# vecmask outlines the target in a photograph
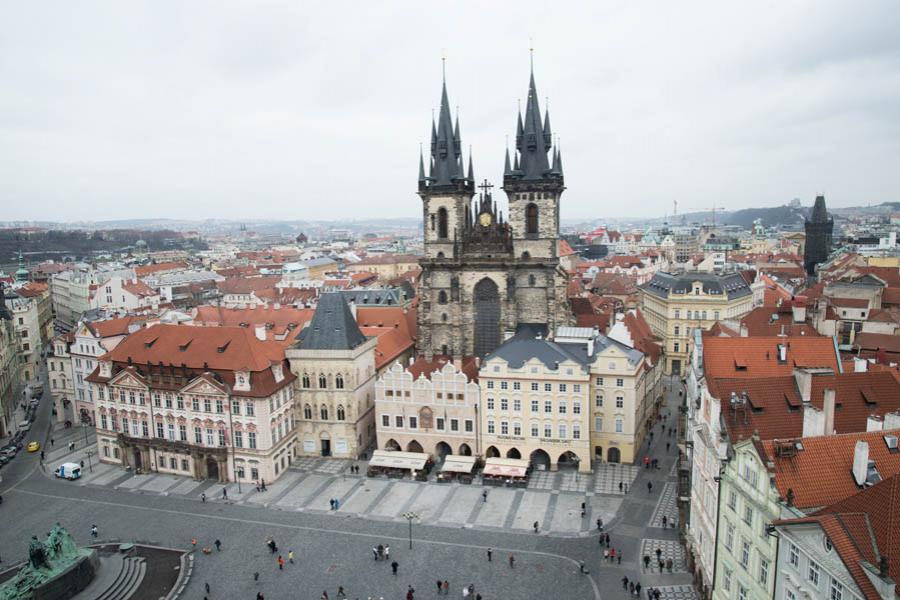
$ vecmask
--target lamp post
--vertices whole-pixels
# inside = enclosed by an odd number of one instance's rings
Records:
[[[89,450],[85,453],[88,459],[89,469],[92,474],[92,463],[91,458],[95,452],[93,450]]]
[[[412,549],[412,526],[413,520],[419,519],[419,514],[412,512],[405,512],[402,516],[407,519],[409,527],[409,549]]]

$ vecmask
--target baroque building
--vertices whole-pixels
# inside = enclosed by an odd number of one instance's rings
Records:
[[[499,346],[506,332],[513,332],[522,324],[540,324],[552,332],[569,321],[566,299],[565,273],[560,264],[558,253],[560,196],[565,188],[560,150],[553,150],[549,111],[542,120],[532,71],[524,119],[520,112],[517,123],[516,146],[512,163],[507,150],[502,188],[508,199],[508,219],[504,217],[491,193],[492,186],[485,179],[477,199],[471,152],[466,173],[462,156],[459,118],[452,122],[445,80],[437,124],[432,123],[430,159],[427,176],[424,159],[420,155],[418,193],[423,202],[424,250],[418,318],[419,348],[428,360],[435,355],[484,357]]]

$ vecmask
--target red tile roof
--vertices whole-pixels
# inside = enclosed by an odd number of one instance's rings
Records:
[[[175,261],[171,262],[158,263],[135,267],[134,269],[136,277],[144,277],[152,274],[157,273],[187,269],[188,267],[187,263],[183,261]]]
[[[262,277],[238,277],[226,279],[217,283],[217,286],[221,293],[226,294],[248,294],[259,291],[275,288],[277,283],[281,280],[279,276],[264,276]]]
[[[430,380],[433,373],[442,369],[447,363],[452,362],[451,357],[444,355],[435,355],[431,361],[427,361],[424,357],[418,357],[413,364],[408,366],[407,369],[412,375],[414,381],[423,375]],[[461,371],[468,377],[470,381],[477,381],[479,372],[478,362],[475,357],[466,357],[461,360],[461,365],[456,369]]]
[[[148,316],[128,316],[126,317],[114,318],[101,321],[93,321],[86,324],[96,337],[103,338],[113,337],[128,334],[130,328],[137,327],[143,327],[148,319]]]
[[[895,287],[888,287],[883,290],[882,301],[882,306],[900,306],[900,286]]]
[[[900,336],[889,334],[882,334],[866,332],[859,332],[854,339],[854,344],[859,346],[862,350],[868,350],[872,351],[881,349],[891,353],[900,353]]]
[[[158,293],[142,281],[136,279],[134,280],[129,279],[127,280],[123,280],[122,287],[131,294],[140,297],[148,297],[157,296]]]
[[[380,307],[364,307],[357,305],[356,310],[356,319],[359,327],[381,327],[398,329],[408,338],[415,340],[417,333],[416,315],[417,311],[414,306],[405,310],[400,306]]]
[[[819,335],[813,326],[805,322],[795,323],[793,317],[793,310],[788,302],[779,307],[765,306],[755,308],[741,319],[741,324],[747,328],[748,335],[752,337],[761,336],[776,336],[783,332],[786,336],[815,336]]]
[[[42,295],[48,291],[49,287],[46,283],[30,282],[20,287],[15,290],[18,295],[25,297],[36,297]]]
[[[884,479],[900,474],[900,454],[889,450],[884,440],[884,434],[900,434],[900,430],[864,432],[802,438],[800,442],[803,448],[792,455],[778,454],[775,450],[777,443],[774,439],[761,442],[765,455],[763,462],[772,461],[776,487],[782,497],[786,498],[789,489],[793,491],[794,505],[802,509],[820,508],[838,502],[855,494],[860,490],[851,474],[856,442],[860,440],[867,442],[869,449],[869,459],[875,461],[875,467]]]
[[[662,353],[662,348],[659,342],[659,338],[655,335],[639,309],[626,312],[623,318],[623,322],[630,334],[635,348],[649,357],[654,365],[656,365]]]
[[[399,356],[408,351],[413,349],[414,341],[398,328],[386,327],[368,327],[360,326],[360,331],[367,337],[377,336],[377,343],[375,351],[375,364],[377,370],[396,361]]]
[[[845,308],[856,308],[863,309],[868,308],[870,302],[866,299],[858,298],[849,298],[831,297],[831,303],[835,306]]]
[[[284,338],[279,342],[286,346],[294,342],[296,337],[302,329],[311,319],[315,311],[311,308],[295,308],[285,306],[277,309],[271,306],[261,307],[250,309],[227,308],[216,306],[198,306],[195,311],[194,319],[197,324],[209,326],[247,327],[255,332],[255,327],[259,325],[266,325],[266,335],[268,340],[275,340],[276,336]]]
[[[802,337],[784,338],[776,336],[759,337],[705,337],[703,343],[704,370],[708,380],[723,378],[748,378],[767,377],[792,374],[795,367],[827,367],[839,372],[839,357],[831,337]],[[786,361],[782,363],[778,361],[779,345],[786,345]]]
[[[570,255],[576,254],[567,241],[561,238],[558,243],[558,253],[559,257],[572,256]]]

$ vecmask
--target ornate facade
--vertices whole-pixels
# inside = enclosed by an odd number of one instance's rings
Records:
[[[565,276],[557,254],[559,231],[559,204],[564,185],[561,155],[556,148],[549,158],[552,145],[549,111],[542,120],[532,73],[525,116],[518,116],[514,162],[507,151],[502,189],[508,198],[508,220],[503,215],[491,193],[492,186],[485,180],[476,201],[472,155],[465,170],[462,156],[459,118],[452,122],[446,86],[444,82],[438,122],[432,124],[431,145],[428,175],[420,156],[418,192],[423,202],[425,256],[421,262],[419,322],[419,349],[428,359],[437,354],[454,356],[485,356],[499,346],[506,332],[515,331],[521,324],[540,324],[552,330],[568,322]]]

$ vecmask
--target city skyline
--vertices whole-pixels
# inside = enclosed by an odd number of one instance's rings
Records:
[[[0,71],[10,90],[3,99],[0,193],[7,201],[6,220],[82,220],[86,209],[111,219],[148,218],[318,219],[416,216],[422,210],[415,192],[419,143],[428,144],[428,118],[440,101],[441,57],[445,55],[449,100],[460,117],[467,162],[471,143],[476,178],[501,182],[505,141],[514,138],[517,100],[524,105],[529,74],[529,47],[533,47],[538,94],[550,108],[558,145],[564,150],[569,188],[561,207],[562,219],[663,216],[677,199],[680,212],[782,205],[797,197],[806,205],[823,192],[833,208],[893,201],[900,177],[889,163],[898,153],[896,106],[900,106],[900,86],[896,85],[900,44],[890,33],[897,19],[882,2],[851,9],[832,3],[783,6],[764,12],[711,5],[689,9],[662,7],[652,13],[625,6],[550,11],[533,4],[511,15],[502,7],[444,13],[409,4],[392,10],[353,6],[313,9],[273,5],[264,11],[212,10],[210,5],[160,8],[16,8],[21,26],[7,34]]]

